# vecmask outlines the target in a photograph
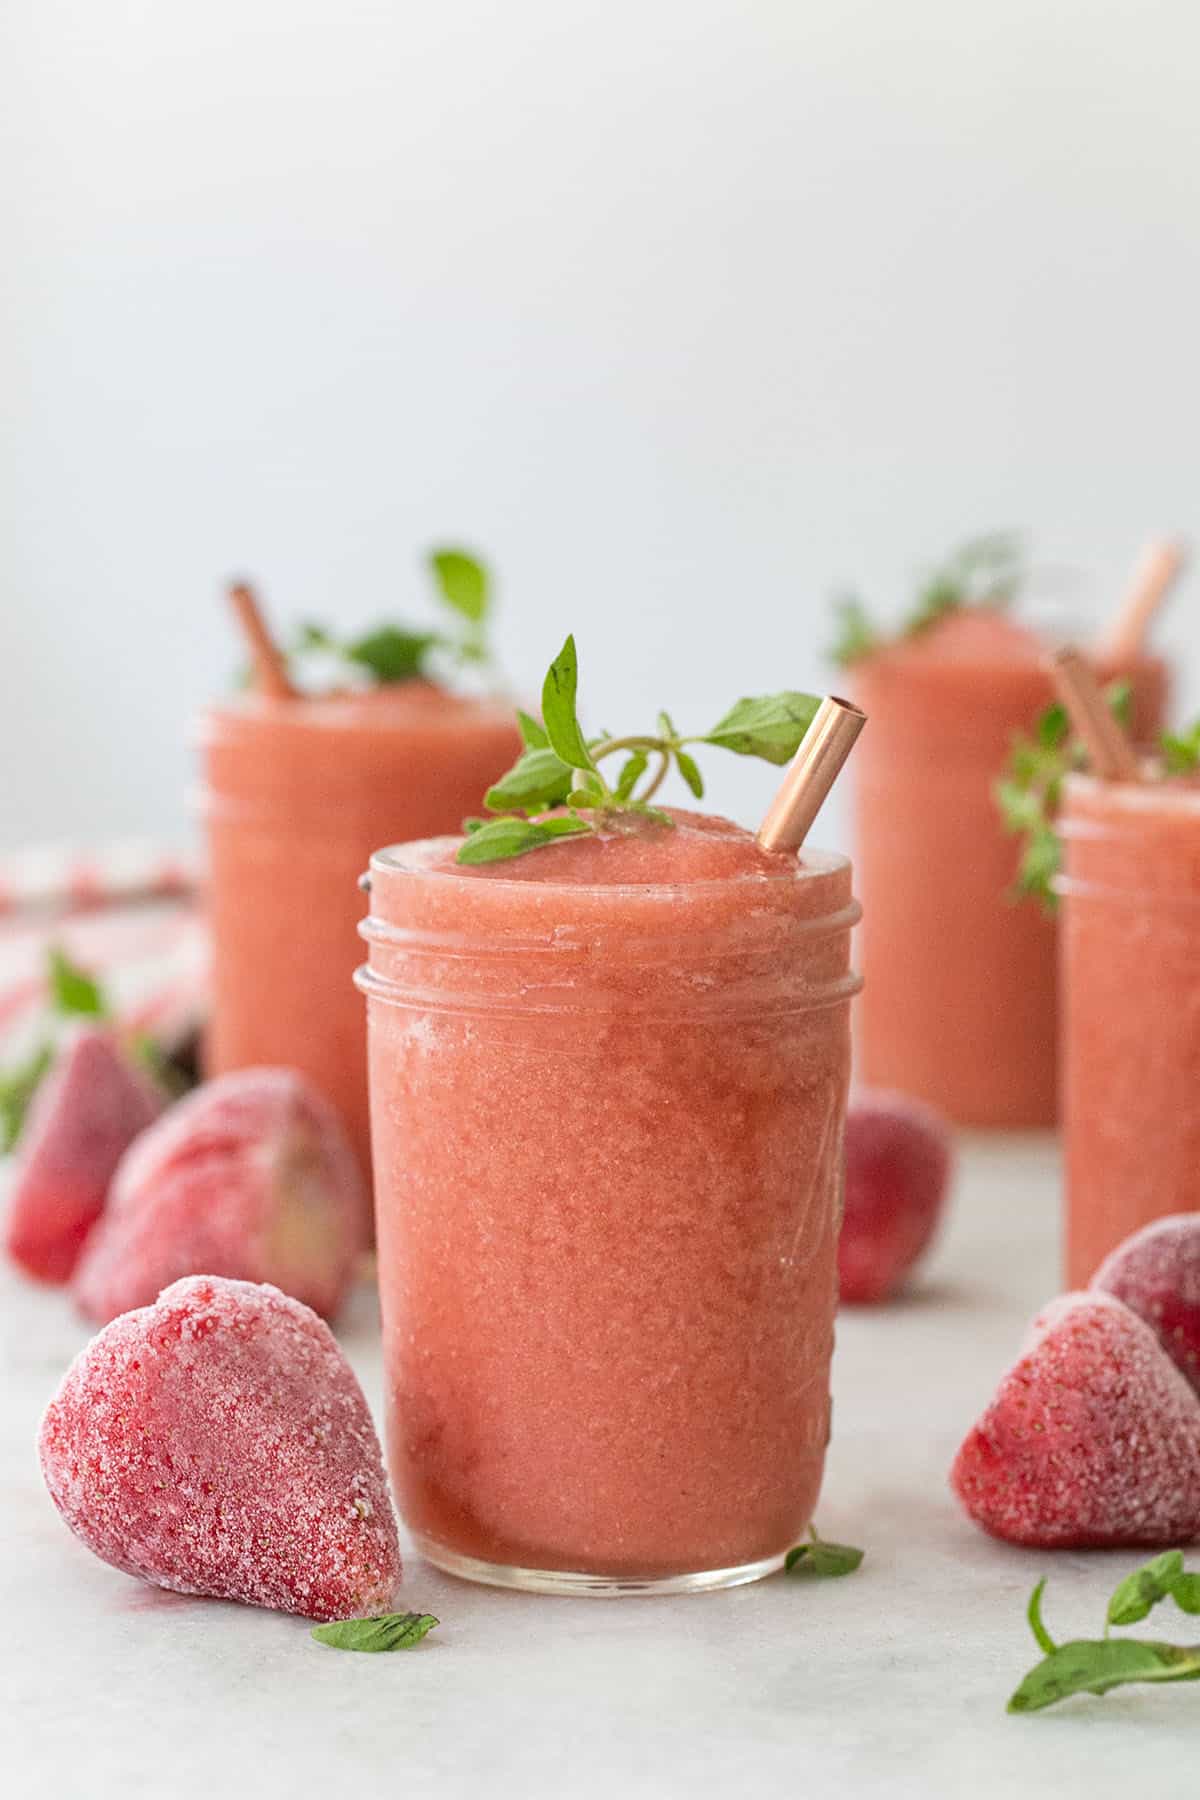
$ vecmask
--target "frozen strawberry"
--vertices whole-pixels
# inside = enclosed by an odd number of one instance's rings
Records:
[[[387,1609],[401,1572],[397,1532],[374,1427],[359,1385],[330,1331],[311,1310],[272,1287],[197,1276],[174,1284],[151,1306],[119,1317],[101,1331],[75,1360],[44,1417],[39,1441],[42,1470],[51,1495],[68,1526],[97,1556],[124,1571],[176,1592],[216,1596],[324,1620]]]
[[[1065,1295],[1039,1316],[1022,1357],[1002,1379],[996,1397],[962,1444],[950,1475],[952,1487],[975,1522],[996,1537],[1032,1547],[1178,1546],[1200,1536],[1200,1402],[1143,1320],[1107,1293]]]
[[[845,1209],[837,1252],[841,1301],[853,1304],[881,1302],[896,1292],[930,1243],[942,1213],[952,1165],[948,1128],[932,1109],[901,1095],[865,1090],[853,1097],[847,1116],[845,1143]]]
[[[297,1071],[254,1068],[226,1075],[193,1091],[134,1146],[117,1171],[105,1217],[86,1249],[73,1286],[79,1307],[98,1323],[153,1300],[163,1287],[185,1275],[202,1273],[273,1284],[329,1317],[337,1311],[367,1238],[368,1203],[354,1155],[333,1109]]]
[[[1200,1393],[1200,1211],[1167,1216],[1129,1237],[1109,1256],[1093,1278],[1092,1286],[1114,1294],[1153,1327],[1165,1349],[1196,1390]]]
[[[7,1252],[31,1275],[48,1282],[65,1282],[72,1274],[85,1240],[100,1216],[117,1163],[134,1138],[156,1119],[167,1101],[163,1092],[135,1067],[108,1029],[84,1028],[64,1043],[56,1062],[37,1091],[19,1140],[6,1226]]]

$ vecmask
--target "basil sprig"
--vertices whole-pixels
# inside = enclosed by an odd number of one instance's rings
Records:
[[[1140,1622],[1161,1602],[1170,1598],[1184,1614],[1200,1615],[1200,1575],[1185,1570],[1182,1550],[1172,1550],[1154,1558],[1120,1583],[1109,1600],[1103,1637],[1057,1644],[1044,1625],[1040,1608],[1046,1579],[1038,1582],[1028,1603],[1027,1616],[1034,1639],[1045,1655],[1025,1676],[1007,1704],[1009,1713],[1039,1711],[1079,1693],[1102,1696],[1117,1687],[1137,1683],[1167,1683],[1200,1680],[1200,1645],[1181,1646],[1159,1641],[1111,1637],[1111,1628]]]
[[[893,633],[876,625],[862,599],[853,592],[839,594],[833,601],[838,630],[828,652],[832,661],[843,667],[865,658],[888,643],[920,635],[948,614],[969,607],[1000,609],[1011,603],[1024,577],[1024,552],[1021,537],[1010,532],[994,532],[967,540],[921,579],[910,609]]]
[[[682,736],[667,713],[660,713],[654,733],[587,738],[578,717],[578,659],[574,637],[569,635],[546,675],[542,693],[542,721],[518,710],[517,721],[524,748],[516,763],[488,789],[483,804],[500,818],[464,820],[466,838],[456,860],[468,866],[508,859],[568,838],[595,831],[622,815],[647,817],[668,826],[671,818],[651,802],[673,767],[696,800],[704,797],[703,777],[687,746],[710,745],[781,766],[793,757],[820,704],[818,696],[788,691],[769,696],[740,699],[706,734]],[[611,784],[600,767],[605,758],[622,757]],[[566,808],[551,819],[539,816]]]

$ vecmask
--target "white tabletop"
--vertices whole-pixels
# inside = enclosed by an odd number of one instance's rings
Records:
[[[416,1652],[370,1657],[320,1648],[299,1619],[158,1592],[101,1565],[66,1533],[41,1485],[33,1447],[40,1411],[85,1333],[61,1295],[3,1276],[3,1603],[0,1705],[11,1741],[2,1750],[7,1792],[77,1800],[312,1794],[629,1800],[719,1793],[773,1796],[1040,1796],[1170,1800],[1194,1789],[1200,1687],[1130,1690],[1023,1718],[1005,1716],[1005,1698],[1036,1655],[1022,1615],[1032,1582],[1048,1574],[1047,1623],[1060,1638],[1096,1632],[1111,1588],[1138,1555],[1022,1553],[989,1541],[959,1515],[944,1481],[956,1445],[1015,1351],[1027,1317],[1056,1287],[1057,1157],[1046,1139],[980,1140],[965,1147],[950,1225],[916,1293],[897,1307],[842,1314],[836,1360],[834,1442],[818,1520],[825,1535],[866,1546],[867,1562],[855,1577],[822,1583],[782,1578],[717,1595],[607,1601],[526,1597],[460,1584],[410,1557],[401,1602],[437,1613],[443,1624]],[[381,1374],[373,1312],[364,1292],[343,1337],[375,1407]]]

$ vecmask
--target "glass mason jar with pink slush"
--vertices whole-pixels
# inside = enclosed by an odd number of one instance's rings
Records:
[[[1066,1167],[1066,1273],[1070,1287],[1084,1287],[1104,1257],[1128,1235],[1164,1215],[1196,1209],[1200,1198],[1200,781],[1183,779],[1124,784],[1075,775],[1067,780],[1059,821],[1065,864],[1058,881],[1063,956],[1062,1033]]]
[[[424,680],[414,679],[341,694],[271,697],[249,692],[208,709],[200,734],[204,776],[202,799],[209,858],[208,904],[212,933],[212,1014],[206,1061],[212,1074],[254,1064],[285,1064],[303,1071],[337,1106],[368,1170],[369,1140],[365,1042],[361,1009],[350,980],[361,953],[356,929],[365,907],[356,883],[372,850],[383,841],[456,829],[463,814],[476,811],[495,770],[513,755],[519,741],[507,705],[456,696]]]
[[[674,830],[643,820],[495,865],[458,867],[456,838],[382,849],[371,858],[367,962],[358,977],[367,1005],[390,1468],[400,1507],[422,1553],[443,1569],[485,1581],[559,1591],[608,1592],[730,1585],[771,1572],[811,1522],[826,1449],[849,1045],[850,933],[858,915],[846,859],[817,852],[774,854],[727,821],[676,811]]]
[[[1027,732],[1054,696],[1041,639],[994,608],[962,608],[912,637],[890,643],[852,665],[850,689],[872,720],[855,760],[855,860],[865,913],[860,949],[865,985],[856,1026],[860,1075],[867,1084],[909,1092],[962,1124],[995,1127],[1047,1126],[1056,1120],[1056,934],[1053,920],[1032,903],[1012,903],[1018,851],[998,817],[992,793],[1017,734]],[[1097,668],[1102,680],[1126,676],[1133,685],[1132,730],[1146,737],[1158,729],[1165,703],[1166,671],[1161,661],[1148,657]]]

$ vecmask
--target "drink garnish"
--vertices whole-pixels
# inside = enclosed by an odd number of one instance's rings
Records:
[[[324,671],[349,677],[360,684],[366,678],[378,685],[397,683],[428,674],[440,665],[483,666],[492,660],[486,631],[492,604],[492,580],[484,562],[462,549],[446,547],[433,550],[427,560],[436,596],[446,610],[449,621],[444,629],[418,630],[397,623],[383,622],[356,636],[339,638],[321,623],[305,622],[286,652],[278,646],[268,630],[261,605],[247,582],[234,583],[229,591],[248,645],[256,686],[276,699],[295,698],[305,690],[292,678],[296,666],[315,659]]]
[[[852,592],[837,595],[833,603],[839,626],[828,655],[840,666],[847,666],[868,657],[892,642],[915,638],[950,613],[969,607],[997,610],[1010,604],[1019,588],[1024,572],[1024,552],[1019,535],[998,531],[968,540],[922,578],[910,609],[893,632],[876,625],[860,596]]]
[[[569,636],[547,673],[542,694],[542,722],[519,710],[517,720],[524,746],[518,761],[489,788],[483,803],[498,818],[464,820],[466,840],[456,856],[460,864],[477,865],[515,857],[566,838],[596,831],[639,816],[669,826],[672,819],[651,803],[669,772],[675,768],[696,800],[704,797],[703,777],[687,746],[709,745],[783,766],[792,759],[820,707],[820,696],[790,691],[739,700],[706,734],[682,735],[666,712],[659,713],[655,732],[587,738],[577,713],[578,661],[574,637]],[[615,754],[623,757],[615,780],[609,782],[599,765]]]

